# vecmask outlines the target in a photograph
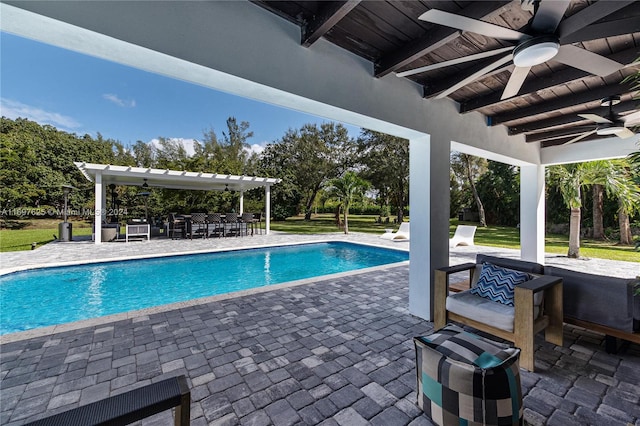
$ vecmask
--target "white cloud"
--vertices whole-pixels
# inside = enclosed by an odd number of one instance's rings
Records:
[[[82,125],[71,117],[58,113],[46,111],[37,107],[24,104],[18,101],[4,98],[0,98],[0,109],[1,115],[11,119],[24,118],[34,121],[40,124],[47,124],[52,125],[61,130],[78,128]]]
[[[265,147],[265,146],[258,144],[253,144],[248,148],[244,148],[244,150],[248,152],[251,156],[252,153],[255,153],[259,155],[264,151]]]
[[[103,98],[121,107],[128,108],[132,108],[136,106],[136,104],[135,100],[124,100],[122,99],[118,96],[114,94],[103,94]]]
[[[181,138],[166,138],[170,141],[180,143],[184,148],[188,156],[192,156],[195,152],[194,145],[197,139]],[[148,143],[157,149],[161,147],[159,140],[154,138]]]

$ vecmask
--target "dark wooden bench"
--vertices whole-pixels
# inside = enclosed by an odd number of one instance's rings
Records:
[[[111,426],[126,425],[169,409],[175,407],[175,426],[188,426],[190,422],[190,393],[185,376],[177,376],[114,396],[29,423],[27,425],[40,426],[74,426],[107,425]]]

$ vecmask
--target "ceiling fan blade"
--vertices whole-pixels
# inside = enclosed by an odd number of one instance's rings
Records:
[[[577,115],[581,117],[599,124],[609,124],[614,123],[610,120],[595,114],[579,114]]]
[[[635,136],[635,133],[632,131],[626,128],[624,128],[624,129],[617,132],[616,131],[616,136],[617,136],[622,139],[626,139]]]
[[[542,0],[539,5],[532,22],[531,27],[535,32],[553,34],[564,16],[564,14],[572,0]]]
[[[437,99],[441,99],[445,97],[459,89],[481,77],[485,74],[506,63],[513,59],[513,54],[509,52],[509,54],[486,66],[464,79],[459,82],[438,94],[435,98]]]
[[[513,50],[513,47],[507,47],[503,48],[462,57],[451,60],[429,65],[397,73],[396,72],[396,76],[403,77],[412,75],[440,68],[480,59]]]
[[[471,32],[489,37],[499,39],[515,41],[522,41],[531,37],[528,35],[512,29],[503,27],[493,24],[444,11],[432,9],[420,15],[419,19],[425,21],[465,31]]]
[[[566,145],[571,144],[589,136],[597,132],[597,130],[593,130],[593,131],[588,132],[574,138],[564,143],[563,145]]]
[[[622,118],[623,122],[624,120],[625,125],[633,125],[636,121],[640,120],[640,111],[636,111],[636,112],[630,114],[623,117]]]
[[[572,45],[564,45],[559,48],[558,54],[552,59],[578,69],[603,77],[618,71],[624,67],[624,65],[592,52]]]
[[[501,97],[501,100],[503,100],[517,95],[525,80],[531,68],[532,67],[518,67],[516,66],[513,71],[509,79]]]

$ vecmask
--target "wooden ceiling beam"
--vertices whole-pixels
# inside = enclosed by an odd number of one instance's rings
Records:
[[[619,0],[615,1],[599,1],[594,3],[562,21],[558,28],[559,38],[563,41],[567,37],[598,21],[627,6],[634,3],[634,0]]]
[[[594,40],[633,33],[638,31],[639,27],[638,22],[640,18],[634,16],[612,21],[592,25],[584,28],[560,40],[562,44],[568,44],[586,41],[590,40]]]
[[[343,1],[320,2],[322,8],[319,11],[307,24],[302,26],[301,44],[306,47],[310,47],[316,41],[323,36],[360,3],[360,0],[349,0]]]
[[[597,101],[608,96],[618,95],[629,91],[628,87],[620,84],[611,84],[585,90],[578,93],[573,93],[553,100],[549,100],[524,108],[505,113],[487,117],[488,125],[493,126],[500,124],[505,124],[509,122],[546,113],[587,103]]]
[[[516,126],[509,127],[507,132],[511,135],[540,131],[545,129],[565,125],[570,126],[585,120],[584,118],[580,117],[576,114],[566,114],[544,120],[540,120]],[[636,110],[639,102],[630,100],[629,101],[625,101],[612,107],[612,111],[617,114],[624,114]],[[580,112],[584,114],[590,114],[605,115],[608,113],[608,109],[604,107],[600,107]]]
[[[534,78],[532,76],[526,80],[517,97],[527,96],[533,93],[555,86],[568,83],[588,77],[593,75],[584,71],[570,67],[566,67],[568,68],[551,73],[548,77]],[[502,91],[475,98],[461,104],[458,112],[463,113],[472,112],[487,107],[492,107],[513,101],[515,97],[510,98],[505,100],[501,100]],[[637,48],[631,48],[606,56],[606,57],[617,62],[625,64],[631,64],[639,55]]]
[[[379,59],[376,64],[374,73],[377,78],[382,77],[407,65],[422,57],[458,37],[460,33],[457,29],[441,26],[437,26],[429,31],[423,36],[406,45],[402,48],[388,54]],[[481,19],[494,16],[504,6],[511,1],[478,1],[463,9],[457,14],[476,19]]]

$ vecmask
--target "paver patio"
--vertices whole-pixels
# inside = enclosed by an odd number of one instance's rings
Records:
[[[17,425],[175,375],[186,374],[192,393],[192,425],[218,424],[277,425],[299,424],[354,425],[365,424],[382,425],[431,424],[416,406],[415,356],[411,337],[429,332],[433,325],[408,313],[408,267],[404,265],[350,276],[320,280],[311,283],[124,319],[59,333],[1,344],[0,424]],[[631,344],[616,355],[605,353],[601,336],[575,327],[565,327],[565,345],[561,348],[537,339],[536,373],[521,370],[526,421],[531,424],[572,425],[640,425],[640,346]],[[104,244],[92,256],[103,258],[146,252],[163,252],[207,249],[207,244],[223,247],[321,239],[329,237],[275,235],[214,241],[160,241],[148,243]],[[62,260],[61,250],[80,250],[81,244],[61,244],[55,249],[3,256],[3,268],[8,260],[23,256],[31,262],[54,263]],[[452,264],[470,260],[476,251],[512,256],[515,251],[477,247],[451,251]],[[141,424],[172,424],[169,411],[145,420]],[[379,243],[375,236],[351,234],[346,240]],[[611,268],[608,262],[591,260],[588,269]],[[638,264],[621,264],[622,274],[638,269]],[[561,257],[552,257],[549,261],[563,262]]]

